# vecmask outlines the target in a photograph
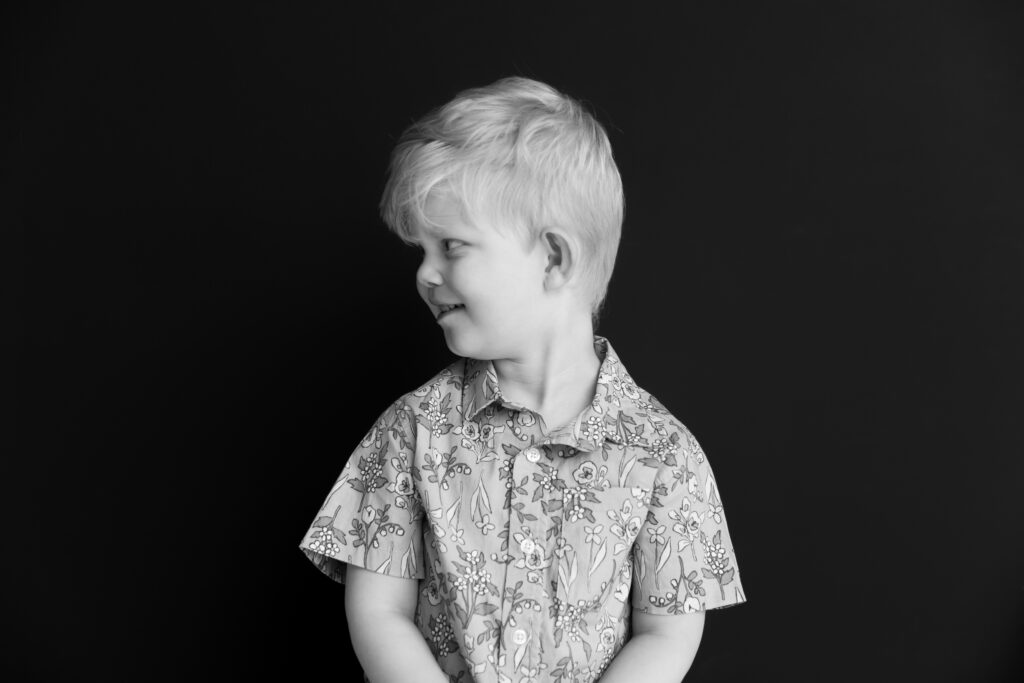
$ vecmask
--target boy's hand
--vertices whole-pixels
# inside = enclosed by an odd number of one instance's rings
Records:
[[[425,683],[448,683],[448,676],[444,674],[432,654],[427,643],[413,621],[417,602],[418,580],[385,575],[350,564],[346,568],[345,608],[353,647],[367,678],[374,683],[421,681]]]
[[[646,683],[679,683],[684,677],[692,664],[701,639],[705,618],[704,611],[683,615],[652,615],[633,610],[632,614],[633,636],[623,647],[600,678],[601,683],[628,683],[642,679]]]

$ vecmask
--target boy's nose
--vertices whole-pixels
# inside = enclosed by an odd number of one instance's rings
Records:
[[[440,273],[437,268],[433,266],[428,258],[424,258],[417,271],[416,276],[417,282],[424,287],[436,287],[442,283],[442,279]]]

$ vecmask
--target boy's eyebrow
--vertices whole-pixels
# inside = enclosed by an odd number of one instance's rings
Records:
[[[409,235],[409,241],[415,244],[421,244],[421,235],[425,232],[427,237],[440,238],[441,236],[439,232],[435,230],[424,230],[422,229],[415,232],[411,232]]]
[[[424,233],[433,238],[441,239],[456,235],[465,235],[466,231],[465,228],[455,229],[444,227],[439,227],[431,224],[429,225],[419,225],[417,230],[409,233],[409,237],[411,241],[418,244],[420,241],[419,234]]]

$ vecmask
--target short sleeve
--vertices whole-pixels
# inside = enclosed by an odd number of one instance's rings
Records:
[[[735,605],[746,601],[717,483],[703,451],[692,434],[683,427],[680,436],[670,441],[676,448],[666,448],[656,477],[647,516],[633,547],[633,584],[631,599],[633,608],[652,614],[682,614]]]
[[[299,546],[302,551],[325,575],[341,583],[345,582],[346,563],[396,577],[420,579],[424,577],[422,539],[423,510],[413,478],[416,425],[414,415],[400,400],[384,411],[348,459],[319,512]]]

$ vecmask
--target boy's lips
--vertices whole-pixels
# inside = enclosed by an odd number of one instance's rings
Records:
[[[437,315],[438,322],[449,314],[463,309],[465,305],[459,304],[453,305],[445,305],[442,309]]]

